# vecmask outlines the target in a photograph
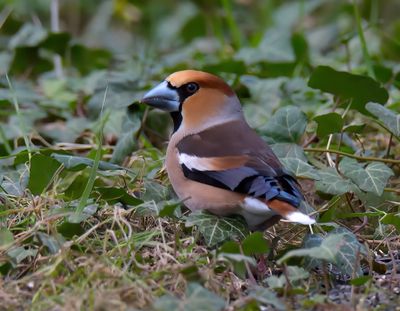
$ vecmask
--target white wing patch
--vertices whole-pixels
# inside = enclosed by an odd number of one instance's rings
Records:
[[[211,166],[207,163],[207,158],[201,158],[184,153],[180,153],[179,156],[179,164],[184,164],[189,170],[193,170],[194,169],[200,171],[208,171],[212,170]]]
[[[212,164],[208,159],[209,158],[202,158],[195,156],[189,155],[184,153],[180,153],[179,156],[179,162],[180,164],[184,164],[188,169],[192,170],[194,169],[200,171],[206,171],[213,170],[214,168]]]

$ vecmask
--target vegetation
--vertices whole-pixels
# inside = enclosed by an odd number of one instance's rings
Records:
[[[395,0],[335,1],[312,0],[160,1],[0,0],[0,275],[0,310],[264,310],[263,306],[271,310],[335,310],[354,309],[395,310],[400,300],[400,35],[399,2]],[[308,202],[301,207],[319,219],[312,228],[282,222],[265,232],[248,232],[241,217],[221,218],[206,213],[189,213],[174,195],[163,167],[164,152],[171,126],[168,114],[146,108],[138,103],[144,92],[174,71],[188,68],[216,73],[230,83],[240,98],[248,121],[270,144],[285,166],[299,178]]]

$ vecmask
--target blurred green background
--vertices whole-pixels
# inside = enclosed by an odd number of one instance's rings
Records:
[[[11,96],[4,74],[8,73],[12,79],[23,109],[35,110],[26,118],[27,131],[34,130],[51,142],[75,142],[84,130],[92,128],[90,121],[97,118],[107,82],[109,86],[107,106],[114,110],[112,117],[114,125],[106,128],[106,135],[112,141],[134,125],[138,128],[145,107],[135,106],[130,125],[123,129],[122,124],[126,124],[126,108],[133,102],[140,99],[144,91],[176,70],[191,68],[213,72],[225,78],[230,83],[246,105],[245,112],[252,126],[259,127],[265,124],[271,112],[281,106],[290,104],[298,106],[310,115],[326,111],[332,101],[314,90],[307,88],[306,81],[312,69],[321,64],[332,66],[336,69],[373,76],[381,82],[398,85],[400,50],[400,2],[395,0],[335,1],[314,0],[292,1],[265,0],[177,1],[139,1],[117,0],[112,1],[44,0],[36,1],[0,0],[0,105],[4,122],[9,122],[3,129],[5,139],[16,139],[22,133],[15,126]],[[162,130],[168,117],[151,118],[152,112],[148,121],[151,127],[159,129],[163,138],[167,138],[167,129]],[[361,24],[367,45],[366,55],[356,30]],[[398,91],[392,95],[392,103],[398,102]]]

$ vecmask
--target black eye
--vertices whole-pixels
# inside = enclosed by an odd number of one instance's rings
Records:
[[[186,86],[186,90],[188,93],[192,93],[192,94],[196,92],[199,88],[198,84],[191,82],[193,83],[188,83]]]

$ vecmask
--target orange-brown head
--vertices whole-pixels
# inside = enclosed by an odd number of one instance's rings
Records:
[[[242,110],[239,102],[233,90],[220,78],[211,74],[204,72],[192,70],[185,70],[173,73],[169,76],[160,84],[148,92],[142,100],[142,102],[154,107],[170,112],[174,121],[175,131],[179,129],[183,129],[188,132],[195,132],[206,127],[222,123],[229,120],[243,118]]]

